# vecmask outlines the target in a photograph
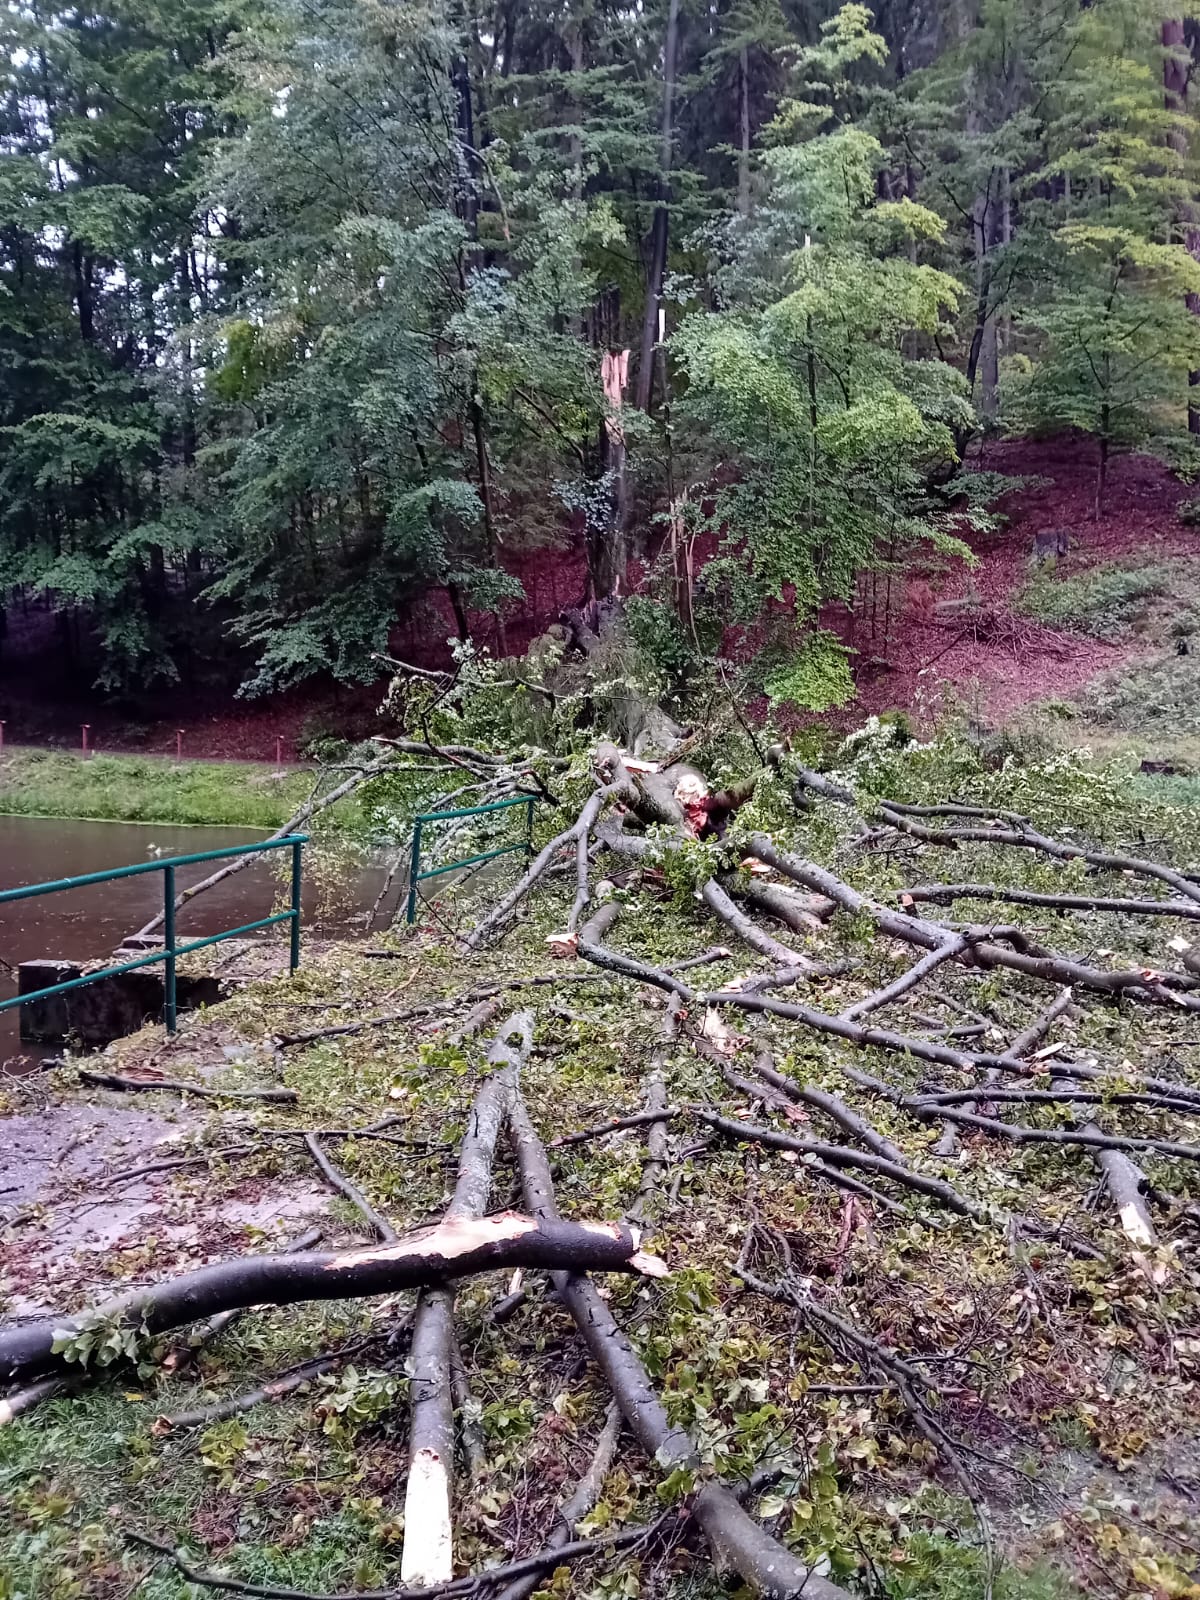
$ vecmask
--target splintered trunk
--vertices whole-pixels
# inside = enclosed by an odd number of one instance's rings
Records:
[[[1162,26],[1164,103],[1167,110],[1182,116],[1187,110],[1189,75],[1187,48],[1182,17],[1164,19]],[[1200,216],[1193,201],[1185,199],[1178,203],[1177,216],[1189,254],[1200,262]],[[1193,369],[1188,376],[1188,430],[1193,435],[1200,435],[1200,370]],[[1181,120],[1171,128],[1168,137],[1172,148],[1182,159],[1188,155],[1189,131]],[[1200,295],[1189,293],[1185,298],[1188,309],[1193,315],[1200,316]]]
[[[670,175],[674,124],[674,99],[678,35],[679,0],[670,0],[664,47],[664,76],[659,178],[657,202],[651,230],[645,304],[635,402],[639,410],[648,412],[651,404],[659,313],[669,242]]]
[[[628,373],[629,350],[609,350],[603,356],[601,369],[602,381],[608,412],[601,424],[600,447],[603,468],[608,480],[607,510],[603,523],[595,524],[589,517],[587,542],[589,599],[605,599],[620,592],[628,562],[626,444],[622,421],[623,395]]]

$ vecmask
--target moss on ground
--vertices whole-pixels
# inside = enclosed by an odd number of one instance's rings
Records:
[[[850,1391],[872,1376],[784,1305],[748,1293],[731,1271],[752,1211],[788,1245],[794,1275],[817,1300],[936,1374],[935,1412],[986,1505],[1001,1559],[992,1593],[1007,1600],[1061,1600],[1068,1595],[1199,1596],[1200,1300],[1193,1221],[1167,1207],[1159,1251],[1135,1254],[1098,1196],[1088,1155],[1062,1147],[1017,1148],[973,1135],[950,1162],[931,1152],[939,1131],[865,1097],[839,1071],[844,1062],[913,1087],[931,1071],[894,1055],[856,1051],[781,1020],[727,1015],[749,1050],[770,1047],[783,1071],[845,1096],[923,1170],[948,1177],[989,1215],[969,1222],[893,1188],[901,1212],[854,1205],[785,1153],[719,1141],[692,1123],[672,1125],[670,1170],[652,1211],[654,1248],[672,1268],[665,1281],[613,1278],[604,1287],[676,1418],[695,1433],[704,1470],[732,1478],[769,1464],[783,1475],[758,1508],[787,1542],[861,1595],[981,1600],[989,1586],[977,1519],[955,1483],[951,1450],[930,1443],[894,1392]],[[248,1581],[329,1591],[398,1582],[406,1432],[404,1347],[390,1343],[404,1300],[251,1312],[189,1363],[127,1371],[0,1430],[0,1596],[178,1600],[191,1593],[174,1570],[124,1542],[128,1527],[184,1544],[197,1560]],[[199,1232],[88,1266],[63,1260],[46,1291],[65,1310],[104,1293],[103,1282],[160,1274],[264,1241],[219,1220],[227,1197],[312,1179],[299,1130],[366,1125],[394,1114],[393,1139],[329,1138],[329,1154],[398,1226],[417,1225],[442,1211],[488,1035],[454,1044],[430,1016],[274,1053],[273,1036],[460,995],[477,985],[553,972],[562,981],[515,992],[512,1004],[536,1006],[535,1048],[523,1080],[533,1121],[547,1138],[640,1108],[647,1064],[662,1027],[661,997],[546,954],[572,897],[569,878],[552,879],[500,949],[466,958],[446,925],[472,909],[447,897],[415,933],[390,937],[391,960],[346,945],[321,950],[294,980],[262,982],[188,1024],[169,1050],[154,1030],[112,1048],[118,1064],[220,1061],[231,1033],[246,1041],[246,1061],[218,1066],[235,1085],[278,1078],[299,1093],[299,1105],[205,1110],[182,1138],[211,1161],[161,1177],[163,1216],[192,1216]],[[546,1284],[530,1274],[528,1304],[500,1326],[489,1315],[508,1283],[484,1276],[461,1288],[457,1322],[488,1459],[483,1479],[459,1506],[459,1556],[466,1570],[539,1545],[593,1446],[607,1396]],[[860,789],[914,801],[952,797],[1022,808],[1048,830],[1132,842],[1196,871],[1196,812],[1077,758],[990,771],[961,743],[898,750],[884,728],[844,757]],[[766,784],[745,818],[881,896],[935,878],[1131,893],[1131,884],[1003,848],[855,850],[851,814],[828,804],[798,816],[781,785]],[[1114,1085],[1139,1066],[1200,1084],[1189,1018],[1168,1008],[1086,1002],[1056,1037],[1112,1066]],[[687,1542],[600,1560],[545,1579],[544,1596],[711,1598],[728,1593]],[[650,870],[615,883],[623,907],[611,943],[658,962],[691,955],[721,935],[687,887]],[[962,1025],[965,1004],[998,1039],[1012,1036],[1047,994],[1018,975],[949,968],[889,1019],[912,1030]],[[1002,917],[1095,962],[1170,966],[1182,924],[1003,908]],[[636,1192],[645,1150],[633,1129],[554,1153],[559,1204],[569,1217],[619,1218]],[[349,1366],[286,1398],[194,1432],[156,1428],[157,1416],[238,1392],[314,1351],[374,1338]],[[803,944],[822,960],[853,955],[859,970],[812,986],[812,1003],[834,1013],[902,967],[893,948],[850,919],[838,918]],[[655,1515],[691,1484],[663,1473],[626,1438],[584,1533]],[[684,1037],[671,1049],[666,1070],[673,1102],[713,1100],[781,1128],[840,1138],[818,1113],[750,1105]],[[1102,1264],[1011,1234],[1002,1217],[1019,1211],[1068,1228],[1106,1251]],[[1121,1129],[1200,1142],[1200,1117],[1121,1107]],[[1151,1184],[1189,1204],[1200,1202],[1200,1165],[1147,1156]],[[21,1248],[43,1225],[34,1214],[12,1228],[8,1293],[35,1291]],[[709,989],[751,967],[740,955],[691,976]],[[494,1200],[513,1199],[511,1163],[500,1151]],[[349,1240],[356,1220],[339,1205],[327,1235]],[[1062,1108],[1025,1106],[1021,1116],[1051,1127]],[[996,917],[995,905],[960,903],[957,917]],[[235,1142],[258,1146],[247,1158],[212,1157]],[[57,1073],[50,1093],[76,1096],[69,1071]]]

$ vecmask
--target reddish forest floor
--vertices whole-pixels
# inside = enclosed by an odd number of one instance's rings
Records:
[[[828,607],[823,621],[854,648],[859,694],[838,720],[896,708],[911,710],[937,701],[946,686],[989,723],[1002,722],[1026,704],[1050,697],[1069,697],[1091,679],[1145,649],[1139,643],[1109,644],[1048,629],[1015,612],[1010,602],[1028,574],[1033,535],[1039,528],[1064,527],[1071,533],[1067,573],[1118,558],[1146,563],[1200,550],[1200,533],[1180,525],[1176,505],[1191,492],[1158,463],[1138,455],[1113,462],[1105,517],[1093,520],[1094,447],[1084,439],[1061,437],[1052,440],[993,442],[973,454],[972,467],[1049,480],[1009,495],[998,504],[1007,521],[998,531],[969,540],[979,561],[975,569],[917,569],[895,593],[889,628],[872,628],[864,607]],[[205,701],[173,692],[147,698],[137,710],[107,704],[61,666],[51,617],[44,611],[13,612],[0,663],[0,714],[10,743],[77,746],[84,721],[95,749],[174,754],[176,729],[184,729],[184,757],[275,761],[278,739],[286,761],[316,732],[363,737],[373,730],[378,688],[301,690],[259,702]],[[521,650],[583,592],[584,566],[580,549],[518,555],[509,564],[524,583],[529,603],[506,624],[509,650]],[[432,663],[443,656],[452,618],[436,597],[397,627],[393,647],[407,659]],[[936,609],[938,604],[971,594],[978,599],[970,621]],[[479,634],[496,650],[498,642],[484,627]]]
[[[846,713],[852,718],[893,708],[913,709],[936,699],[946,685],[990,724],[1002,723],[1025,705],[1048,698],[1068,698],[1094,677],[1146,651],[1140,642],[1108,643],[1044,627],[1013,609],[1014,594],[1029,577],[1034,534],[1049,527],[1069,529],[1070,554],[1058,569],[1069,575],[1115,559],[1147,565],[1175,556],[1200,553],[1200,532],[1183,526],[1175,515],[1179,502],[1194,493],[1154,459],[1136,455],[1119,458],[1112,467],[1104,517],[1092,517],[1095,468],[1094,448],[1088,441],[1063,436],[1052,440],[991,442],[969,462],[972,468],[1048,480],[1004,497],[996,507],[1007,520],[995,533],[969,539],[979,564],[935,579],[918,571],[908,580],[883,651],[862,614],[831,607],[825,622],[860,653],[855,672],[860,692]],[[972,595],[978,598],[971,623],[936,609],[940,603]]]

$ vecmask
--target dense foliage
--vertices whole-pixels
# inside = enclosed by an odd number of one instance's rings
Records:
[[[68,7],[22,2],[6,13],[0,145],[0,601],[48,607],[79,670],[109,691],[216,674],[254,694],[322,674],[365,680],[396,622],[439,593],[461,633],[495,638],[522,599],[513,556],[580,543],[595,597],[625,588],[629,557],[662,558],[639,621],[676,669],[711,658],[727,623],[768,620],[778,646],[772,697],[824,703],[847,681],[845,661],[812,623],[819,603],[885,580],[917,551],[958,560],[972,522],[955,475],[979,427],[1076,428],[1096,440],[1098,510],[1111,450],[1134,443],[1190,465],[1200,347],[1190,27],[1142,0],[983,0],[978,4],[796,7],[785,0],[656,1],[644,7],[387,5],[377,0],[104,0]]]

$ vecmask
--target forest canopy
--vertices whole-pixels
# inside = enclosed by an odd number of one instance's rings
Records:
[[[1102,511],[1111,452],[1137,445],[1188,471],[1200,426],[1200,213],[1196,208],[1193,24],[1138,0],[1004,0],[800,7],[782,0],[655,0],[644,7],[322,0],[104,0],[75,7],[19,3],[6,13],[0,167],[0,604],[48,607],[72,662],[106,692],[217,678],[252,695],[312,679],[369,680],[397,622],[437,595],[464,639],[487,618],[501,651],[529,553],[582,546],[590,600],[627,592],[635,558],[644,590],[635,627],[667,663],[714,650],[727,622],[773,616],[796,661],[780,693],[813,706],[837,692],[845,662],[815,623],[819,605],[930,550],[955,561],[982,513],[963,473],[964,451],[986,431],[1079,430],[1095,460],[1095,509]]]

